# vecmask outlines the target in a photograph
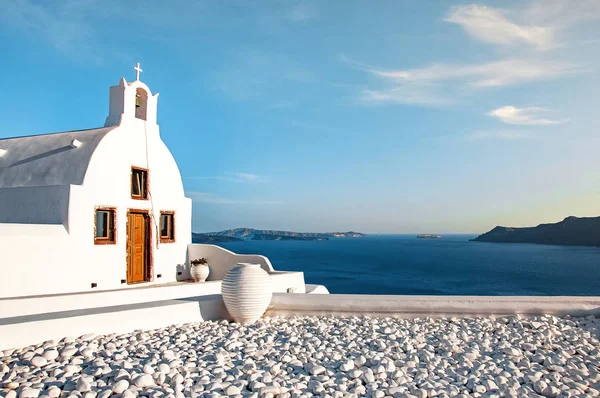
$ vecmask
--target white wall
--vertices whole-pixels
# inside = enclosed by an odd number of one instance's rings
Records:
[[[120,124],[124,121],[133,120],[135,117],[135,107],[136,99],[135,95],[138,88],[143,90],[147,93],[146,116],[146,120],[153,125],[157,122],[157,113],[158,93],[153,95],[146,84],[138,80],[131,82],[126,82],[123,77],[118,85],[110,87],[109,114],[105,122],[105,126],[112,126]]]
[[[76,284],[73,275],[78,275],[77,265],[81,266],[79,253],[74,246],[71,237],[62,225],[46,225],[4,224],[0,223],[0,297],[11,297],[25,295],[36,295],[59,291],[70,288]]]
[[[179,169],[172,155],[159,136],[158,126],[148,123],[145,130],[145,122],[135,119],[124,122],[102,141],[93,157],[84,181],[85,190],[81,199],[77,201],[82,207],[78,209],[72,207],[71,212],[93,215],[94,206],[108,206],[117,208],[116,228],[117,232],[117,245],[93,246],[93,238],[87,241],[97,254],[105,258],[105,262],[114,264],[113,272],[103,275],[102,286],[113,286],[126,278],[126,235],[127,213],[129,209],[141,209],[153,211],[152,228],[152,250],[154,282],[163,283],[177,280],[177,269],[179,264],[184,264],[186,259],[187,246],[191,241],[191,200],[185,197]],[[136,166],[149,169],[149,188],[151,200],[136,200],[131,198],[130,191],[131,166]],[[175,243],[159,243],[157,231],[159,225],[161,211],[175,211]],[[71,226],[89,235],[93,229],[93,217],[81,219],[76,228],[73,223],[76,218],[72,217]],[[162,278],[155,278],[160,274]]]
[[[251,255],[237,254],[215,245],[205,244],[190,244],[188,247],[188,256],[185,267],[189,269],[190,261],[195,259],[206,258],[208,262],[210,273],[207,279],[209,281],[218,280],[222,280],[229,270],[238,263],[251,263],[260,264],[262,269],[270,273],[274,271],[273,267],[267,257],[260,255]]]
[[[33,214],[36,220],[42,219],[40,212],[51,222],[65,222],[66,226],[60,225],[51,234],[33,237],[41,224],[20,225],[20,235],[11,234],[16,230],[0,223],[0,278],[2,285],[0,297],[9,297],[85,291],[92,291],[91,283],[97,283],[96,291],[128,287],[120,282],[126,279],[127,268],[126,237],[127,213],[129,209],[144,209],[153,212],[152,233],[153,283],[176,282],[178,271],[186,261],[187,246],[191,243],[191,200],[185,197],[180,173],[173,156],[160,138],[158,125],[136,119],[123,121],[121,125],[108,133],[98,145],[92,156],[82,185],[30,188],[10,188],[12,202],[5,205],[27,210],[18,214]],[[107,206],[116,208],[116,245],[94,245],[95,206]],[[131,166],[149,168],[149,189],[152,200],[133,200],[130,193]],[[157,230],[161,210],[175,211],[175,243],[157,243]],[[22,189],[24,195],[14,195]],[[9,217],[6,221],[20,221]],[[41,194],[48,193],[48,198]]]
[[[272,316],[372,316],[385,317],[390,316],[406,318],[424,317],[447,318],[451,317],[506,316],[514,315],[529,316],[537,316],[548,314],[559,316],[569,315],[576,316],[600,315],[600,297],[537,296],[438,296],[382,295],[322,294],[277,294],[273,295],[267,315]]]

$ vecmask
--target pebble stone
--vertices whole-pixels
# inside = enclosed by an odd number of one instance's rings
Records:
[[[339,398],[349,397],[440,398],[600,397],[600,321],[592,316],[586,318],[542,316],[528,319],[517,317],[448,318],[440,319],[421,318],[411,319],[355,317],[298,317],[264,318],[251,325],[209,321],[125,334],[93,335],[71,338],[0,352],[0,398],[109,398],[113,395],[122,398],[198,398],[223,396],[297,398],[320,396]]]

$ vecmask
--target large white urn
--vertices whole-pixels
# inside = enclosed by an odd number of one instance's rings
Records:
[[[272,290],[271,279],[268,273],[261,268],[260,264],[243,263],[239,263],[230,269],[223,279],[221,289],[224,302],[228,311],[234,320],[240,323],[252,323],[258,320],[264,314],[270,303],[272,296]]]

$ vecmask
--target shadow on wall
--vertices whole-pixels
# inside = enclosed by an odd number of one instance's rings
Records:
[[[198,303],[200,313],[202,320],[208,321],[213,320],[221,320],[225,319],[231,321],[233,320],[226,308],[225,304],[220,294],[213,294],[204,296],[192,297],[177,299],[179,301],[194,301]]]
[[[62,147],[29,157],[16,162],[10,165],[10,167],[14,167],[17,166],[34,161],[50,156],[63,152],[73,149],[74,149],[71,145],[67,145]]]

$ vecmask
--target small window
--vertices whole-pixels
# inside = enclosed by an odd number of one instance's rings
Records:
[[[132,168],[131,179],[131,194],[132,198],[137,199],[148,199],[148,174],[147,170],[143,169],[136,168]]]
[[[174,224],[174,212],[161,212],[160,221],[160,239],[162,243],[169,243],[175,241]]]
[[[95,210],[95,240],[94,238],[96,244],[113,244],[116,242],[115,235],[115,216],[116,210],[112,208],[101,208]]]

